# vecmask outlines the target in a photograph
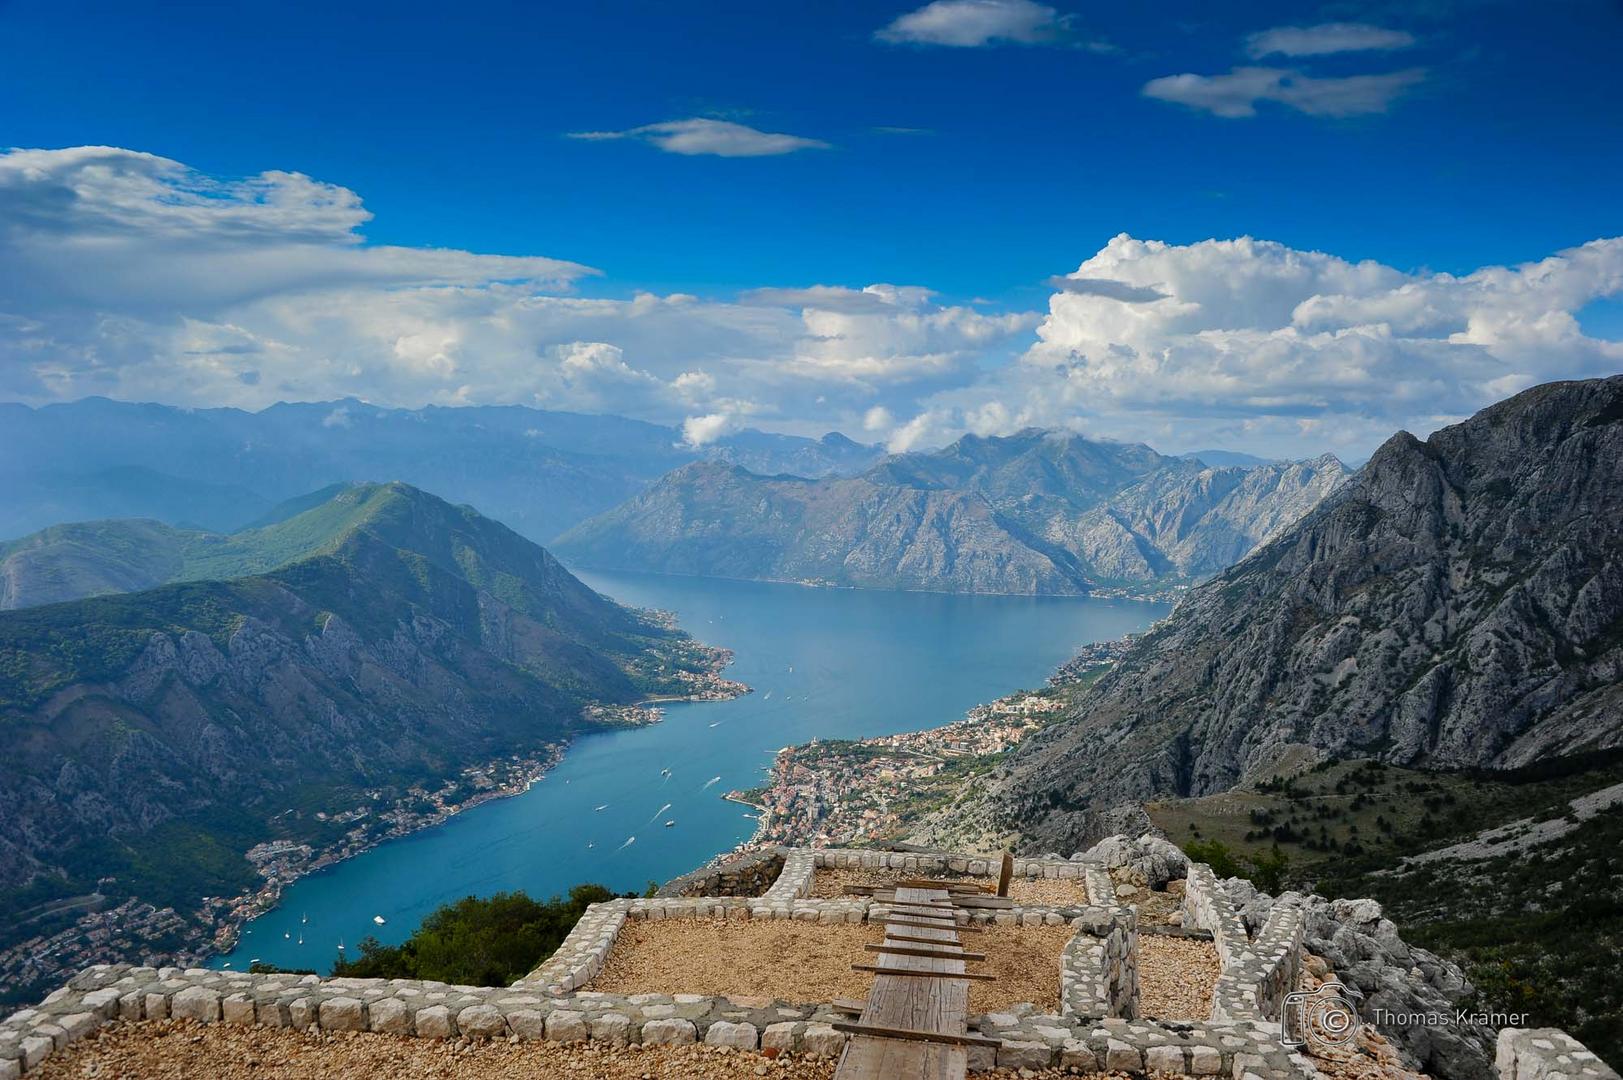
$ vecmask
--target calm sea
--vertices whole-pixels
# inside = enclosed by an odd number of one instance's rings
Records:
[[[402,941],[433,908],[468,895],[519,889],[542,898],[589,880],[623,892],[684,873],[751,835],[747,808],[721,799],[722,792],[759,783],[777,748],[819,737],[855,738],[924,728],[959,719],[969,707],[1023,687],[1036,687],[1080,646],[1142,629],[1168,610],[1164,605],[1118,600],[972,596],[813,588],[709,579],[587,572],[581,578],[624,604],[673,610],[695,637],[736,651],[729,675],[752,685],[755,693],[729,702],[668,704],[662,724],[591,736],[576,741],[559,766],[523,795],[488,803],[408,838],[395,840],[295,883],[277,908],[249,925],[236,951],[213,962],[243,968],[254,958],[289,967],[328,970],[341,940],[350,946],[369,933],[387,942]]]

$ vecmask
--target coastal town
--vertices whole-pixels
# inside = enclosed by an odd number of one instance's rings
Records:
[[[782,749],[773,760],[768,783],[761,788],[728,792],[726,797],[760,809],[758,829],[741,851],[779,844],[807,846],[855,846],[898,835],[906,818],[919,811],[936,788],[946,789],[967,771],[987,767],[988,758],[1008,750],[1041,726],[1048,715],[1064,707],[1063,700],[1050,692],[1021,692],[972,708],[963,719],[935,728],[854,741],[821,740]]]
[[[201,966],[209,956],[232,949],[247,922],[276,906],[286,888],[299,879],[399,837],[442,823],[452,816],[492,800],[523,793],[557,764],[566,749],[562,743],[545,745],[538,751],[465,768],[433,789],[417,784],[398,794],[379,789],[361,792],[362,801],[346,809],[311,813],[312,826],[335,838],[319,844],[293,839],[275,839],[255,845],[243,855],[258,877],[257,886],[235,897],[207,896],[191,913],[120,897],[116,879],[101,882],[111,895],[97,893],[23,914],[41,925],[38,933],[0,950],[0,986],[21,1001],[37,988],[52,986],[87,965],[118,959],[152,965]],[[749,692],[750,687],[720,675],[733,656],[728,650],[686,641],[685,665],[673,672],[685,692],[657,700],[726,700]],[[606,728],[647,726],[663,719],[663,710],[646,701],[633,704],[590,703],[582,708],[582,719],[589,725]]]

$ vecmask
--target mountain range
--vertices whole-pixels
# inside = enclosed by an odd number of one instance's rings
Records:
[[[9,750],[0,773],[0,919],[90,893],[136,896],[190,910],[203,894],[232,895],[249,869],[241,853],[264,840],[331,841],[329,814],[358,804],[384,806],[417,784],[432,789],[467,766],[538,753],[593,725],[588,705],[633,703],[651,694],[689,692],[719,669],[720,657],[659,618],[619,606],[582,584],[542,549],[499,523],[401,483],[344,486],[255,530],[226,536],[136,520],[60,528],[11,548],[5,561],[11,600],[80,598],[0,612],[0,724]]]
[[[662,474],[692,460],[722,460],[769,472],[785,471],[808,476],[860,471],[881,456],[881,451],[832,433],[821,440],[751,431],[732,433],[700,447],[690,446],[676,428],[607,415],[588,415],[512,406],[393,409],[353,401],[279,404],[255,413],[227,408],[193,409],[92,398],[37,408],[0,402],[0,537],[14,537],[65,522],[134,517],[217,531],[233,531],[257,520],[283,501],[336,482],[401,480],[475,507],[537,542],[545,542],[570,525],[629,498]]]
[[[1008,437],[967,436],[939,451],[890,456],[857,475],[816,478],[760,474],[735,464],[699,462],[680,467],[634,498],[567,531],[553,543],[559,555],[579,565],[713,576],[806,581],[848,586],[990,593],[1085,594],[1101,587],[1157,587],[1186,583],[1222,570],[1299,518],[1343,482],[1348,472],[1336,458],[1213,468],[1198,460],[1163,456],[1147,446],[1096,441],[1071,433],[1030,429]]]
[[[1058,722],[1026,741],[994,780],[982,809],[1041,849],[1072,850],[1105,829],[1114,807],[1164,795],[1199,796],[1267,776],[1285,762],[1360,757],[1435,769],[1511,769],[1623,747],[1623,377],[1537,386],[1423,440],[1402,432],[1391,437],[1350,481],[1271,542],[1189,594],[1169,617],[1147,634]]]

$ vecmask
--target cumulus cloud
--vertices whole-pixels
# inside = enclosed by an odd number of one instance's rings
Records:
[[[1417,41],[1411,33],[1362,23],[1334,22],[1302,27],[1294,26],[1278,27],[1252,34],[1246,40],[1246,52],[1254,59],[1271,55],[1298,56],[1313,56],[1362,51],[1385,51],[1409,48]]]
[[[977,47],[1007,43],[1033,45],[1054,42],[1064,36],[1069,20],[1053,8],[1030,0],[935,0],[927,5],[899,17],[875,34],[877,39],[891,43],[956,47]]]
[[[590,131],[569,133],[570,138],[593,141],[632,139],[646,142],[663,151],[687,156],[708,155],[727,157],[754,157],[782,155],[809,149],[829,149],[831,144],[820,140],[783,133],[766,132],[736,122],[705,118],[691,118],[646,125],[621,131]]]
[[[1355,262],[1247,237],[1173,245],[1120,235],[1077,269],[1071,281],[1105,280],[1165,294],[1147,304],[1089,289],[1062,288],[1051,295],[1048,315],[1017,368],[976,385],[939,393],[892,436],[891,443],[934,443],[967,431],[1010,431],[1029,425],[1078,427],[1098,434],[1145,440],[1169,451],[1226,443],[1284,455],[1301,455],[1329,447],[1357,457],[1401,426],[1422,435],[1528,386],[1554,379],[1602,376],[1623,369],[1623,343],[1585,336],[1576,315],[1598,298],[1623,294],[1623,238],[1600,239],[1521,266],[1490,266],[1465,275],[1404,271],[1372,261]]]
[[[997,434],[1036,424],[1149,442],[1170,453],[1219,445],[1282,457],[1335,449],[1356,458],[1400,426],[1422,434],[1537,381],[1608,374],[1623,368],[1623,344],[1586,335],[1579,314],[1598,298],[1623,295],[1623,238],[1597,240],[1521,266],[1489,266],[1464,275],[1419,272],[1246,238],[1176,245],[1119,236],[1052,286],[1046,312],[997,311],[947,302],[924,286],[899,284],[774,286],[723,299],[641,293],[623,298],[582,297],[569,289],[589,268],[550,258],[372,246],[363,237],[368,215],[357,194],[307,177],[272,172],[238,182],[204,177],[172,161],[108,148],[0,153],[0,398],[39,402],[101,394],[122,399],[259,408],[279,400],[362,399],[389,405],[513,403],[624,414],[676,425],[696,445],[747,425],[810,432],[836,428],[901,449],[931,446],[966,432]]]
[[[0,355],[0,397],[39,401],[90,395],[257,407],[284,399],[361,398],[385,404],[496,402],[624,413],[665,422],[716,415],[781,423],[857,424],[876,400],[902,408],[915,395],[967,377],[992,348],[1023,349],[1040,313],[991,314],[941,303],[926,287],[884,284],[751,290],[734,300],[642,293],[621,300],[570,295],[570,283],[595,270],[562,260],[368,245],[361,230],[370,216],[355,193],[305,177],[270,172],[246,181],[218,181],[164,159],[122,150],[89,149],[0,154]]]
[[[1223,75],[1180,74],[1156,78],[1145,84],[1142,91],[1145,96],[1191,107],[1225,118],[1255,117],[1259,102],[1270,101],[1314,116],[1345,117],[1385,112],[1403,91],[1425,80],[1425,69],[1415,68],[1380,74],[1314,78],[1289,69],[1269,67],[1237,67]]]

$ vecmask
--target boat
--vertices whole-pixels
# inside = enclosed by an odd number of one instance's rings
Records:
[[[345,951],[345,946],[341,938],[337,946],[338,951],[341,952]]]
[[[594,807],[594,812],[600,812],[608,808],[608,804],[605,804]]]
[[[284,932],[284,939],[290,939],[291,935],[287,932]]]
[[[661,775],[668,777],[672,775],[670,768],[666,768],[661,770]]]
[[[301,918],[301,924],[308,924],[308,917],[307,913],[304,913]]]
[[[301,933],[297,940],[297,944],[301,946],[304,944],[304,939],[302,933]]]
[[[380,926],[386,924],[386,919],[380,915],[373,915],[373,921],[375,924]]]
[[[667,820],[664,824],[666,828],[674,827],[676,823],[674,820]]]

